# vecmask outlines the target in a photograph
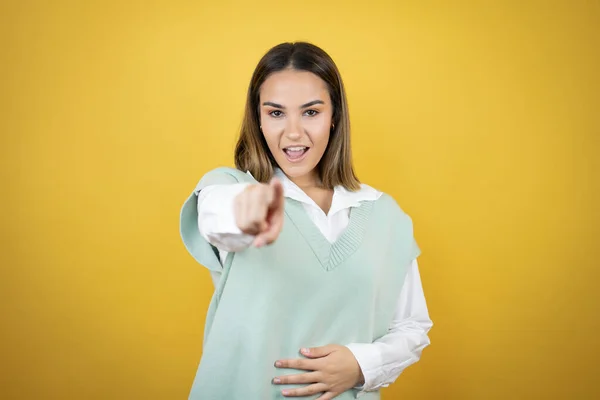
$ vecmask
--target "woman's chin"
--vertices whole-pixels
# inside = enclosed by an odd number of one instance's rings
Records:
[[[285,174],[287,176],[291,179],[296,179],[301,178],[314,173],[316,168],[308,165],[304,165],[304,163],[297,164],[279,163],[279,167]]]

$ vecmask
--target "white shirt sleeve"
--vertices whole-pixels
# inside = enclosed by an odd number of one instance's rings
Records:
[[[201,235],[212,245],[222,252],[234,252],[241,251],[249,247],[254,240],[254,236],[245,234],[239,229],[235,221],[234,208],[234,199],[240,193],[250,184],[248,183],[239,183],[235,184],[206,186],[198,195],[197,210],[198,208],[198,227]]]
[[[386,334],[372,343],[355,343],[347,345],[357,360],[364,376],[365,382],[363,386],[358,388],[361,392],[372,391],[388,386],[398,378],[402,371],[419,360],[423,349],[430,344],[428,333],[433,324],[429,316],[418,268],[417,260],[414,260],[408,270],[398,302],[394,318]]]

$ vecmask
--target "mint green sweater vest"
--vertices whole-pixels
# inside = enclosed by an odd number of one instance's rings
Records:
[[[384,194],[376,201],[369,201],[351,209],[349,225],[336,242],[330,244],[305,213],[301,203],[286,198],[284,227],[275,244],[259,249],[252,247],[238,253],[230,253],[222,267],[216,249],[199,235],[197,220],[197,193],[208,185],[255,181],[247,174],[231,168],[217,168],[203,177],[182,208],[180,224],[181,235],[187,249],[195,259],[214,274],[222,275],[212,298],[206,319],[203,353],[189,398],[195,400],[257,400],[284,399],[280,390],[303,385],[275,385],[270,382],[275,376],[302,372],[293,370],[274,368],[274,362],[279,359],[300,358],[299,349],[330,344],[371,343],[385,334],[392,320],[408,265],[420,254],[413,236],[412,222],[391,197]],[[352,389],[335,398],[342,400],[355,398],[356,390]],[[379,399],[379,392],[369,392],[360,399]],[[319,396],[303,398],[314,399]]]

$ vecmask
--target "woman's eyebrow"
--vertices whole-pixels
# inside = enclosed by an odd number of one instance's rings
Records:
[[[317,104],[324,104],[324,101],[320,100],[314,100],[305,104],[300,107],[301,109],[305,108],[310,107]]]
[[[301,106],[300,105],[300,109],[306,108],[318,104],[324,104],[324,101],[320,100],[313,100]],[[283,109],[287,108],[282,105],[275,103],[266,101],[268,102],[263,102],[263,106],[270,106],[276,108]]]

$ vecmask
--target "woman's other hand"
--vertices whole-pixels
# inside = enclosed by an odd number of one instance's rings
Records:
[[[301,350],[301,354],[308,358],[304,359],[278,360],[274,365],[279,368],[290,368],[308,371],[301,374],[280,376],[273,379],[273,384],[306,384],[305,387],[294,389],[285,389],[281,391],[285,397],[302,397],[322,393],[318,400],[330,400],[348,390],[364,383],[364,378],[359,365],[353,354],[347,347],[338,345],[328,345],[321,347]]]

